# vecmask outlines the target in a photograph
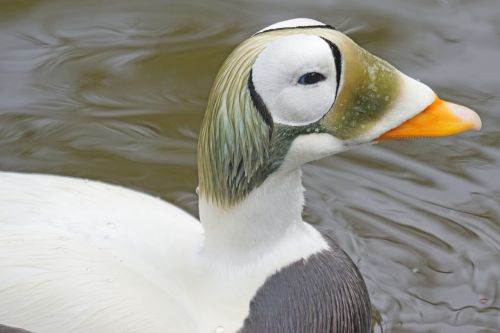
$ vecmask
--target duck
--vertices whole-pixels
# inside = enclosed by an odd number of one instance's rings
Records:
[[[368,290],[356,265],[337,244],[333,235],[322,233],[303,220],[304,194],[301,168],[304,164],[355,148],[384,141],[420,137],[442,137],[482,128],[479,116],[469,108],[440,99],[427,85],[404,74],[388,63],[365,50],[344,34],[331,26],[312,19],[300,18],[276,23],[259,31],[236,47],[222,64],[211,89],[199,136],[198,148],[199,220],[179,208],[156,197],[120,186],[90,180],[53,175],[0,172],[0,333],[115,332],[182,332],[193,333],[328,332],[363,333],[371,330],[371,305]]]

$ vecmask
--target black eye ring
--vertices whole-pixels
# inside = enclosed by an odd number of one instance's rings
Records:
[[[301,76],[298,80],[298,84],[305,85],[310,85],[315,84],[321,81],[323,81],[327,78],[322,74],[317,72],[310,72]]]

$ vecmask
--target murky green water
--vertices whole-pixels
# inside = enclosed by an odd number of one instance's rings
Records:
[[[381,313],[383,332],[499,332],[500,326],[500,127],[500,6],[499,0],[459,1],[446,0],[310,1],[242,1],[92,0],[80,1],[0,0],[0,169],[61,174],[102,180],[142,190],[163,197],[196,215],[196,139],[211,82],[220,64],[236,44],[257,30],[276,21],[296,17],[310,17],[335,25],[367,49],[391,62],[408,74],[427,83],[445,98],[470,106],[481,114],[484,126],[482,133],[444,139],[386,143],[346,153],[304,167],[308,202],[306,217],[320,228],[334,228],[341,246],[358,262],[369,287],[375,308]]]

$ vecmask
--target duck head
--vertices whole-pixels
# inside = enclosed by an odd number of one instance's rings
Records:
[[[260,186],[269,175],[280,170],[296,169],[305,163],[358,146],[383,140],[418,137],[446,136],[472,129],[480,130],[481,122],[477,114],[468,108],[441,100],[428,86],[403,74],[387,62],[367,52],[342,33],[327,25],[311,19],[294,19],[272,25],[258,32],[242,43],[230,54],[218,73],[211,91],[198,145],[199,186],[201,198],[223,208],[229,208],[242,200],[254,189]]]

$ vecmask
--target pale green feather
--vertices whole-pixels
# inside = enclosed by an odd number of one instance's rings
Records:
[[[243,43],[234,50],[226,60],[218,73],[211,91],[204,120],[202,125],[198,147],[199,185],[201,196],[223,207],[228,207],[241,200],[257,185],[263,180],[258,175],[268,158],[270,142],[270,133],[269,128],[257,111],[251,100],[248,88],[248,78],[255,59],[265,46],[269,38],[265,36],[256,36]]]

